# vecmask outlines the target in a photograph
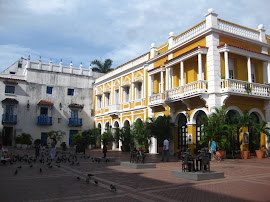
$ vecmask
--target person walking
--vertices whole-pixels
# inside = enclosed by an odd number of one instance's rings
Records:
[[[163,146],[162,157],[161,161],[164,161],[164,157],[166,154],[167,160],[168,163],[170,161],[169,146],[169,142],[167,138],[165,138],[165,140],[163,142]]]
[[[54,160],[55,156],[55,149],[56,143],[56,139],[54,138],[51,144],[51,159]]]
[[[216,143],[212,137],[211,140],[211,159],[213,159],[213,153],[218,159],[218,161],[221,161],[220,157],[216,154]]]

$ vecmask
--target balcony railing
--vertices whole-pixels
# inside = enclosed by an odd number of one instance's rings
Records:
[[[207,81],[203,81],[205,80],[201,81],[197,81],[187,84],[186,85],[177,87],[166,91],[166,100],[168,101],[181,98],[187,97],[195,95],[199,93],[206,93],[207,91]]]
[[[270,97],[270,87],[269,85],[254,83],[250,83],[246,81],[237,80],[233,79],[223,79],[221,82],[221,90],[224,92],[229,92],[242,94],[246,94],[258,96],[263,97]]]
[[[67,125],[72,126],[82,126],[82,118],[69,118],[69,124]]]
[[[113,104],[115,105],[110,105],[108,106],[109,112],[114,112],[120,110],[120,104]]]
[[[52,117],[48,117],[47,115],[42,115],[38,116],[37,126],[38,125],[52,125]]]
[[[2,117],[2,124],[17,124],[17,115],[7,115],[3,114]]]
[[[149,97],[149,105],[154,106],[159,105],[163,103],[165,98],[164,93],[157,93],[159,94],[154,94]]]

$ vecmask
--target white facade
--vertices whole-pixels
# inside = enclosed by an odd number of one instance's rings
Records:
[[[4,145],[15,145],[15,137],[23,133],[29,133],[33,137],[33,141],[36,139],[42,139],[43,135],[53,130],[62,132],[63,136],[63,140],[69,146],[70,134],[74,134],[85,130],[94,128],[93,112],[92,108],[93,92],[92,86],[95,78],[103,74],[92,72],[92,69],[83,69],[81,64],[80,68],[73,68],[72,64],[68,67],[63,66],[61,61],[59,65],[55,65],[50,61],[49,65],[41,62],[43,61],[35,62],[30,61],[30,58],[26,59],[21,58],[11,66],[0,74],[0,90],[1,104],[0,113],[2,116],[2,122],[0,125],[0,131],[2,131],[3,141]],[[12,91],[15,89],[14,94]]]

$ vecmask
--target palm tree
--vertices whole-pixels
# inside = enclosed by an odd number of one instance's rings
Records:
[[[270,134],[268,130],[270,130],[269,126],[268,128],[267,126],[267,122],[265,121],[261,121],[260,119],[259,123],[255,123],[253,129],[257,135],[258,134],[261,135],[261,133],[264,133],[269,139],[270,135]],[[260,142],[259,143],[259,150],[261,150],[261,138],[259,138]]]
[[[105,73],[106,73],[114,69],[111,68],[112,64],[113,61],[111,59],[107,59],[103,62],[102,60],[94,60],[90,63],[97,66],[94,66],[92,70],[96,72]]]

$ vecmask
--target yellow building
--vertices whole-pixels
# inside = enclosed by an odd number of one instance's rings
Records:
[[[148,117],[157,117],[163,115],[170,115],[175,125],[173,138],[170,142],[170,153],[173,154],[179,150],[184,150],[188,147],[194,149],[199,142],[202,135],[201,116],[210,114],[216,107],[225,106],[228,116],[246,111],[256,116],[258,120],[264,120],[270,123],[270,85],[270,59],[270,36],[266,35],[263,25],[259,25],[257,30],[252,29],[219,19],[213,9],[209,9],[205,20],[177,36],[171,32],[166,43],[157,48],[153,42],[149,52],[134,59],[120,66],[114,70],[96,79],[94,93],[95,126],[100,127],[103,132],[106,127],[112,126],[112,128],[121,127],[127,124],[131,125],[139,118],[146,121]],[[151,153],[157,153],[157,141],[153,138],[149,149]],[[247,92],[245,86],[249,84],[251,92]],[[266,144],[265,136],[262,136],[262,144]],[[254,147],[250,144],[251,152]]]

